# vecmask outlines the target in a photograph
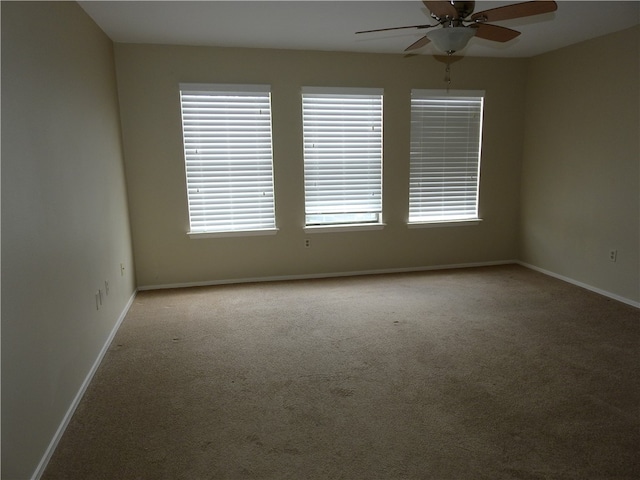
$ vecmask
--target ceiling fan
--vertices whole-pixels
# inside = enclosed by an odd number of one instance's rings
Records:
[[[525,17],[552,12],[557,9],[556,1],[529,1],[504,6],[473,13],[476,1],[422,1],[431,13],[431,17],[439,23],[387,28],[355,32],[359,34],[402,29],[427,29],[437,27],[407,47],[405,51],[417,50],[432,41],[436,48],[450,55],[464,48],[473,36],[497,42],[506,42],[515,38],[520,35],[518,31],[489,23],[499,21]]]

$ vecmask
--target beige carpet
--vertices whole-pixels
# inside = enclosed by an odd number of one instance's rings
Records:
[[[433,272],[224,286],[139,293],[45,472],[44,479],[482,479],[640,479],[639,365],[640,310],[518,266],[506,266]]]

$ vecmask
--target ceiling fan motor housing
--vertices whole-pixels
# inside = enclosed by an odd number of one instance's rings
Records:
[[[450,2],[453,6],[458,14],[458,18],[457,19],[461,21],[466,18],[474,12],[475,6],[476,1],[459,1],[451,0]]]

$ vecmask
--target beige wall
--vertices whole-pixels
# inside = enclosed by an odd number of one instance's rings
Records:
[[[30,479],[134,291],[135,285],[122,160],[112,43],[74,2],[56,3],[2,2],[1,48],[2,60],[2,397],[2,479]],[[97,311],[94,295],[108,279],[111,291]],[[119,266],[122,261],[128,267],[121,277]]]
[[[124,179],[125,167],[139,286],[237,279],[420,267],[517,259],[632,300],[639,301],[638,28],[530,59],[465,59],[452,65],[453,88],[487,90],[480,201],[481,225],[411,230],[406,228],[409,130],[409,93],[411,88],[443,88],[444,65],[430,57],[159,46],[115,45],[115,58],[124,137],[124,169],[121,151],[113,45],[75,3],[2,2],[2,478],[28,478],[32,475],[136,287]],[[274,236],[190,240],[186,235],[188,221],[180,128],[178,82],[268,83],[272,85],[277,220],[280,231]],[[384,231],[304,234],[300,86],[377,86],[385,89]],[[94,293],[108,280],[112,289],[100,311],[95,308]],[[609,248],[618,248],[618,262],[610,263],[607,258]],[[304,248],[304,238],[311,238],[311,248]],[[120,262],[127,266],[121,277]]]
[[[639,64],[640,26],[556,51],[532,59],[529,67],[522,183],[522,235],[521,258],[524,262],[635,302],[640,302],[640,133]],[[609,249],[618,249],[617,263],[609,262]]]
[[[467,58],[452,65],[453,88],[486,90],[486,102],[480,201],[481,225],[423,229],[407,229],[410,92],[411,88],[444,88],[444,64],[425,56],[383,55],[116,44],[116,60],[123,129],[125,158],[138,282],[139,287],[248,278],[364,271],[517,259],[518,206],[526,61],[522,59],[487,59]],[[178,87],[179,82],[268,84],[272,86],[275,188],[278,234],[271,236],[189,240]],[[387,226],[381,231],[340,232],[305,234],[300,89],[306,86],[384,87],[384,168],[383,215]],[[311,248],[304,248],[304,238],[311,239]]]

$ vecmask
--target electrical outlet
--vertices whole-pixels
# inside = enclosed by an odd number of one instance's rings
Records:
[[[609,260],[612,262],[616,262],[617,260],[617,250],[615,249],[611,249],[609,252]]]
[[[308,248],[310,247],[310,241],[309,239],[305,239],[305,247]]]

